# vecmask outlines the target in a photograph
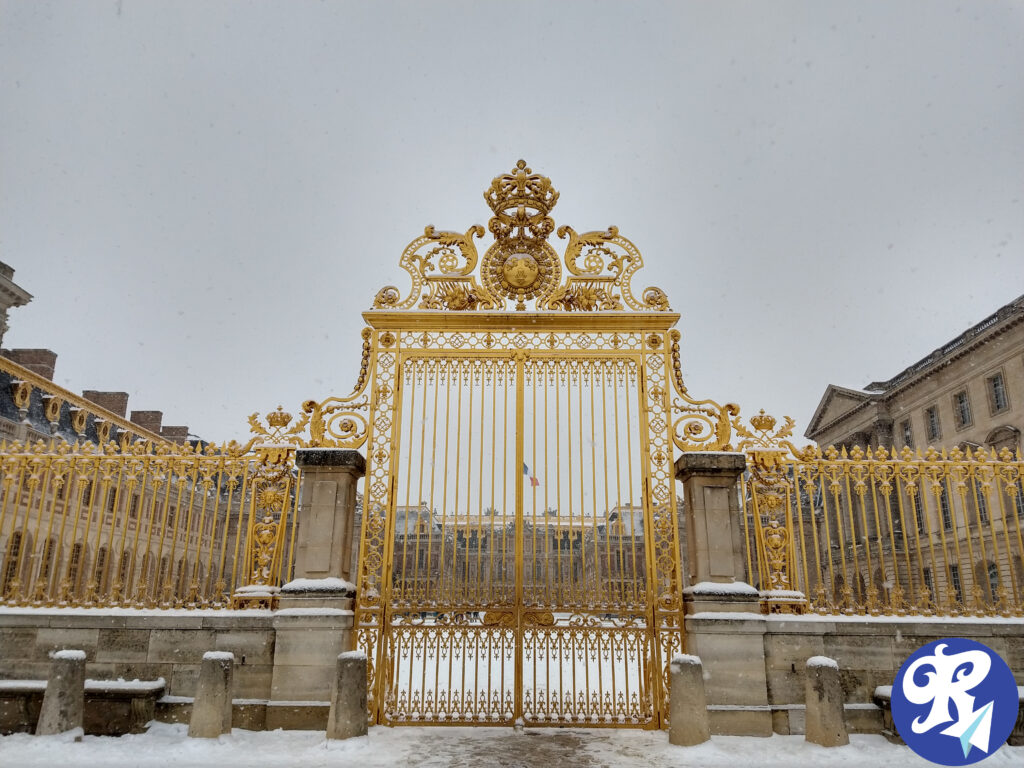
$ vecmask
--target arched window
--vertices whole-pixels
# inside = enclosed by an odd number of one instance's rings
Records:
[[[70,591],[73,596],[78,594],[81,578],[81,574],[84,568],[85,557],[84,554],[84,545],[79,542],[72,546],[71,554],[68,566],[67,577],[70,584]]]
[[[919,490],[912,494],[916,525],[918,533],[924,533],[926,529],[923,495],[921,491]]]
[[[949,567],[949,575],[955,595],[956,604],[963,605],[963,594],[960,570],[959,566],[955,564],[951,564]]]
[[[953,527],[953,521],[952,510],[947,489],[943,486],[939,498],[939,503],[943,528],[950,531]]]
[[[999,575],[999,569],[994,563],[990,563],[987,570],[990,599],[994,603],[998,601]]]
[[[990,432],[986,439],[986,443],[992,448],[998,452],[1005,448],[1011,451],[1015,451],[1020,444],[1020,431],[1016,428],[1012,426],[1006,425],[997,428]]]
[[[140,577],[140,586],[144,583],[148,590],[153,587],[153,572],[154,566],[152,553],[146,552],[143,556]]]
[[[175,581],[175,592],[180,596],[186,589],[188,581],[188,563],[184,558],[180,558],[177,563]]]
[[[973,481],[973,495],[972,500],[974,500],[979,521],[983,523],[988,521],[988,506],[985,494],[986,488],[975,478]]]
[[[96,567],[93,575],[97,588],[100,593],[104,592],[106,587],[106,578],[108,567],[108,551],[107,547],[101,547],[98,552],[96,562]]]
[[[922,576],[925,588],[929,590],[932,600],[935,600],[935,593],[931,569],[926,567],[922,572]]]
[[[127,552],[123,552],[121,556],[120,564],[118,572],[118,580],[121,585],[123,593],[127,593],[130,588],[131,574],[131,553]]]
[[[17,576],[19,562],[22,546],[22,532],[16,531],[11,536],[7,546],[4,561],[2,582],[0,582],[0,595],[7,595],[12,583]]]
[[[164,555],[161,559],[159,573],[156,582],[156,592],[158,595],[167,578],[170,563],[168,555]]]
[[[833,588],[833,600],[838,604],[843,602],[843,589],[845,585],[845,578],[841,575],[836,575],[834,579]]]
[[[54,566],[57,558],[58,543],[55,537],[51,537],[46,540],[43,550],[43,554],[38,577],[41,582],[46,582],[48,586],[54,570]]]
[[[878,594],[878,599],[883,602],[887,602],[888,598],[888,591],[886,585],[886,580],[881,568],[876,568],[874,573],[873,584]]]

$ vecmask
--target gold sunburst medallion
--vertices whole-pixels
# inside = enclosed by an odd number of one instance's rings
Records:
[[[497,242],[484,254],[481,273],[484,285],[492,294],[516,301],[517,305],[534,298],[547,296],[559,285],[561,276],[560,261],[556,252],[547,243],[532,241],[527,242],[513,240]]]
[[[540,276],[540,270],[536,260],[529,253],[509,256],[502,265],[501,269],[504,280],[513,287],[519,289],[526,289],[532,286]]]

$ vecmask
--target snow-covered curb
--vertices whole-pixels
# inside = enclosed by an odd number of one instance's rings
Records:
[[[320,579],[299,578],[284,584],[281,589],[281,593],[314,592],[340,592],[355,593],[355,585],[348,581],[337,577],[328,577]]]
[[[906,624],[911,625],[920,623],[933,624],[947,623],[954,624],[977,624],[1024,625],[1024,617],[975,617],[971,616],[959,617],[907,615],[901,616],[883,616],[828,614],[823,615],[814,613],[796,614],[765,614],[735,611],[729,612],[702,611],[687,615],[686,619],[742,620],[747,621],[757,620],[775,622],[797,623],[801,622],[824,623],[865,623]]]
[[[54,659],[63,660],[84,661],[86,658],[86,652],[82,650],[65,649],[51,652],[50,657]]]
[[[829,667],[838,670],[839,666],[837,661],[831,658],[819,655],[815,655],[807,659],[806,664],[807,667]]]
[[[684,594],[695,595],[734,596],[758,597],[759,593],[756,588],[744,582],[723,583],[703,581],[684,589]]]
[[[763,614],[750,612],[725,612],[705,611],[692,614],[685,617],[687,619],[696,619],[705,620],[709,619],[722,620],[747,621],[762,621],[769,618]]]
[[[146,617],[171,616],[206,617],[212,616],[234,617],[273,616],[274,612],[267,609],[194,608],[167,609],[151,608],[103,607],[0,607],[0,616],[7,615],[66,615],[89,616],[142,616]]]
[[[304,608],[300,607],[298,608],[292,608],[282,609],[275,612],[274,616],[312,616],[316,615],[323,616],[351,616],[355,613],[349,609],[342,609],[327,607],[318,607]]]
[[[280,591],[279,587],[267,585],[246,585],[235,589],[234,594],[251,595],[277,595]]]
[[[89,691],[106,691],[110,692],[125,691],[157,691],[167,685],[164,677],[159,677],[154,680],[126,680],[122,677],[115,680],[104,680],[88,678],[84,682],[84,690]],[[0,680],[0,691],[11,692],[18,692],[28,690],[45,690],[48,680],[26,679],[17,679],[15,680]]]
[[[797,600],[802,601],[806,601],[806,595],[802,592],[795,590],[768,590],[760,593],[762,599],[773,600],[783,600],[792,601]]]
[[[671,658],[671,663],[677,665],[702,665],[701,659],[698,656],[689,654],[676,654]]]
[[[806,613],[804,614],[772,614],[762,617],[770,621],[800,622],[798,621],[836,622],[903,623],[907,624],[924,623],[1019,624],[1024,626],[1024,617],[1014,617],[936,616],[906,615],[902,616],[888,615],[880,616]],[[714,613],[706,613],[705,616],[714,616]]]
[[[234,661],[234,654],[229,651],[208,651],[203,654],[202,658],[205,660]]]

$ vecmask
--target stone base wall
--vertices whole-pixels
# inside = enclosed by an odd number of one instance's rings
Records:
[[[968,637],[989,646],[1006,660],[1018,682],[1024,680],[1024,619],[982,619],[968,618],[829,616],[762,616],[751,613],[703,613],[685,618],[687,651],[702,657],[713,734],[766,735],[766,720],[772,733],[804,733],[805,662],[811,656],[824,656],[837,660],[846,701],[846,719],[850,732],[881,733],[883,711],[871,700],[876,686],[891,685],[901,665],[919,646],[944,637]]]
[[[168,696],[194,696],[203,653],[210,651],[229,651],[235,654],[234,689],[236,698],[268,699],[270,695],[276,636],[271,611],[191,611],[187,614],[155,611],[41,610],[0,613],[0,679],[47,679],[50,666],[49,652],[64,649],[80,649],[86,652],[86,678],[98,679],[153,680],[164,677]]]
[[[352,599],[315,593],[313,597],[290,596],[282,599],[283,610],[203,610],[173,611],[110,609],[7,609],[0,612],[0,680],[47,680],[52,651],[77,648],[86,652],[86,678],[98,680],[165,680],[165,695],[155,706],[157,720],[188,722],[204,652],[228,651],[234,654],[233,695],[236,727],[259,729],[325,729],[329,707],[331,681],[339,652],[351,650]],[[25,703],[7,703],[0,714],[7,723],[6,709],[27,709]],[[115,732],[117,727],[106,727],[96,732]]]
[[[325,729],[329,705],[330,675],[338,653],[350,647],[351,611],[313,607],[309,609],[177,612],[83,609],[21,609],[0,611],[0,679],[47,679],[50,666],[49,652],[66,648],[86,651],[86,676],[91,679],[166,680],[166,695],[156,704],[156,719],[187,723],[203,653],[214,650],[234,653],[234,726],[255,729],[294,728]],[[1024,681],[1024,619],[950,619],[881,617],[763,616],[756,613],[699,613],[685,617],[687,651],[702,658],[712,733],[754,735],[804,732],[805,660],[814,655],[836,659],[846,700],[846,719],[850,732],[880,733],[883,711],[871,700],[876,686],[891,685],[900,665],[921,645],[943,637],[968,637],[984,643],[1004,657],[1019,682]]]
[[[871,704],[874,690],[879,685],[891,685],[898,670],[910,655],[924,644],[946,637],[963,637],[982,642],[1004,658],[1018,680],[1024,678],[1024,619],[990,622],[968,619],[890,619],[856,617],[824,617],[788,620],[773,617],[767,620],[769,630],[765,636],[765,651],[769,701],[773,703],[803,703],[803,676],[799,667],[810,656],[823,655],[838,661],[843,686],[848,702]]]

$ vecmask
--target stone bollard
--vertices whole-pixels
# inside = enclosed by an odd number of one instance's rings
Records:
[[[199,679],[193,704],[188,733],[188,737],[209,738],[216,738],[225,733],[230,733],[232,725],[233,671],[234,655],[230,652],[214,652],[204,653],[201,665]]]
[[[368,721],[367,702],[367,659],[364,651],[348,651],[337,656],[336,676],[332,688],[331,703],[327,728],[327,739],[344,739],[367,734]]]
[[[835,660],[822,656],[815,656],[807,659],[805,692],[806,700],[806,719],[805,740],[828,748],[850,744],[844,718],[844,707],[845,699],[840,682],[838,664]]]
[[[82,650],[60,650],[51,654],[52,662],[36,731],[36,735],[46,735],[57,734],[81,728],[83,721],[85,670],[86,653]]]
[[[670,719],[669,744],[681,746],[689,746],[699,744],[709,740],[710,730],[703,675],[703,667],[699,656],[680,654],[673,657],[670,666]]]

